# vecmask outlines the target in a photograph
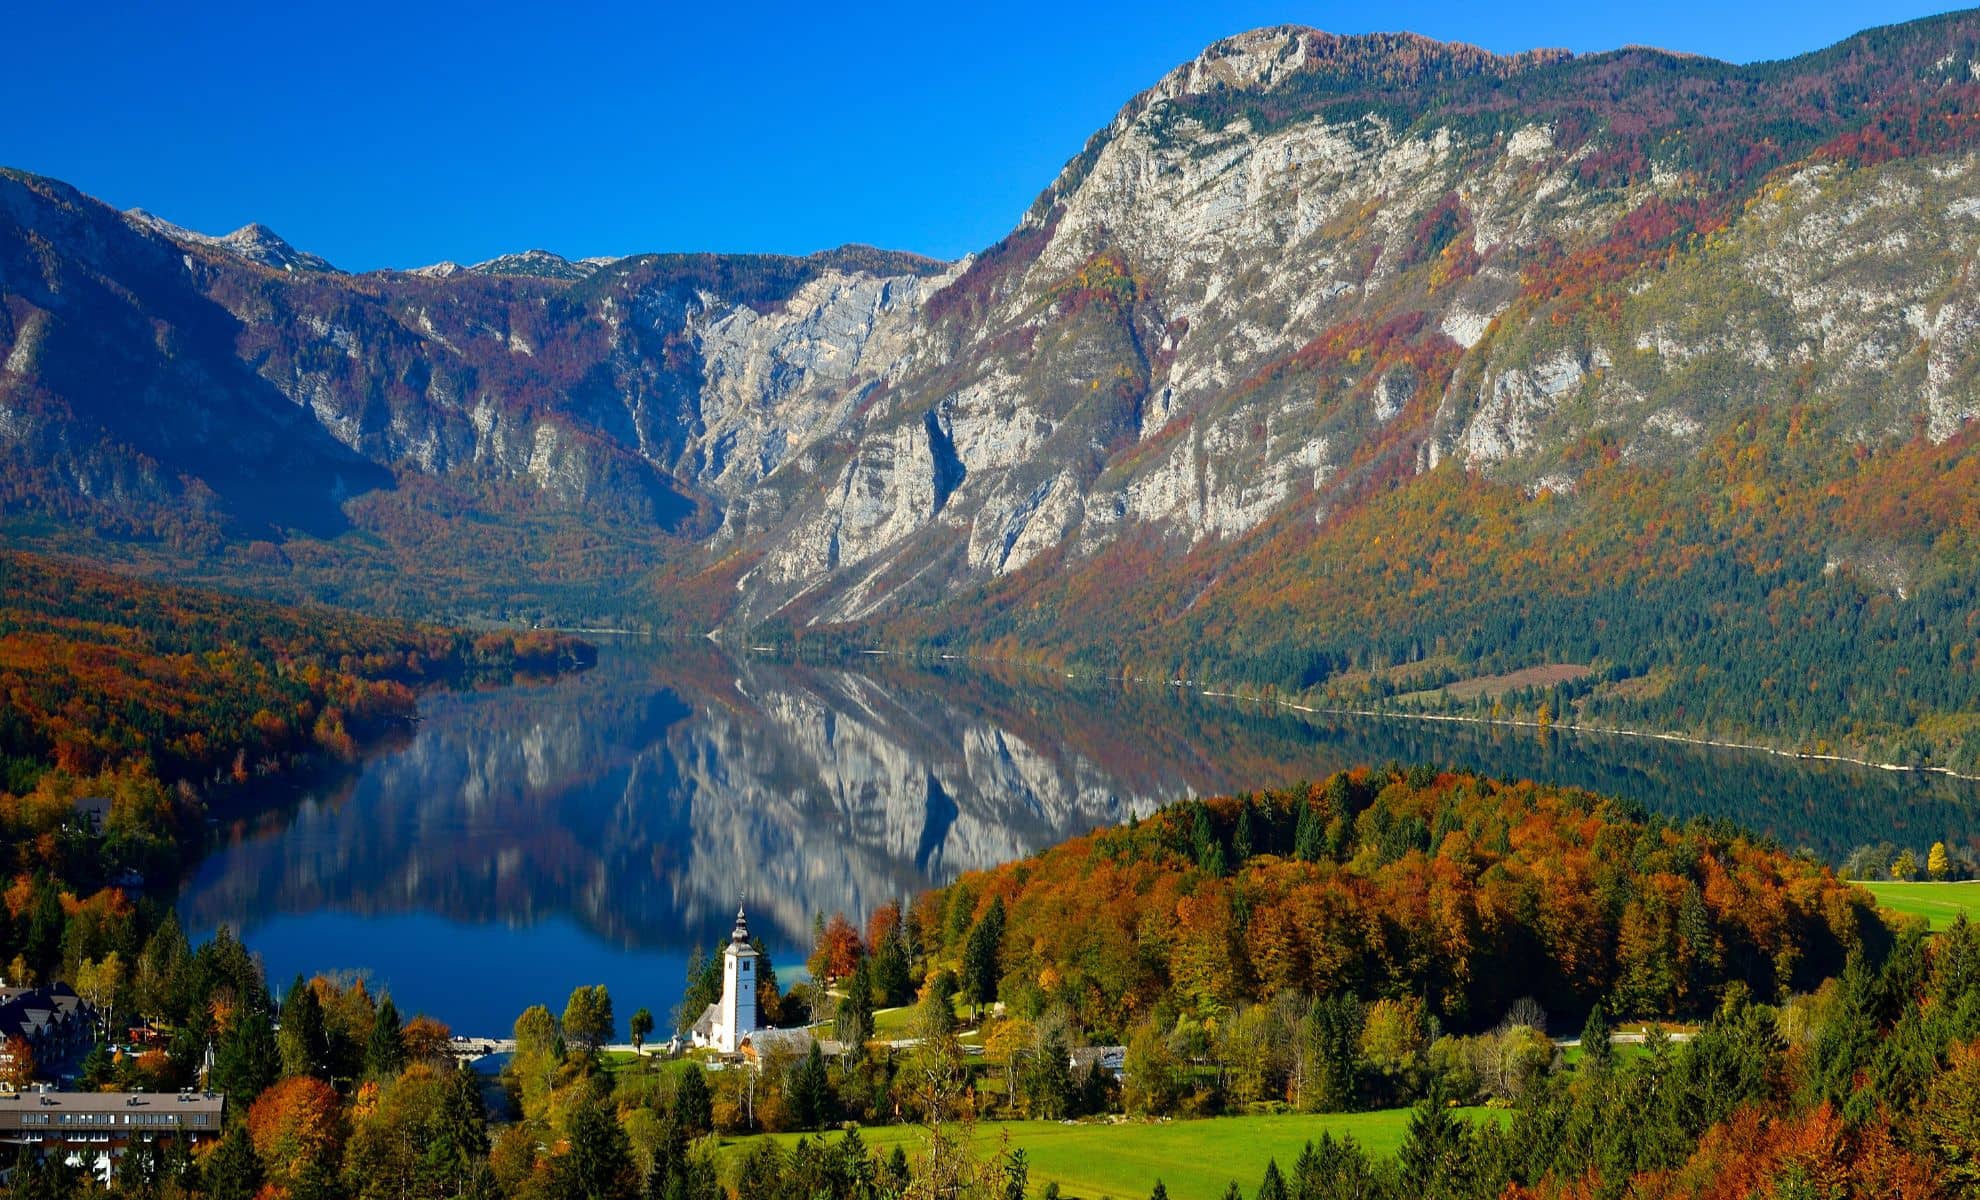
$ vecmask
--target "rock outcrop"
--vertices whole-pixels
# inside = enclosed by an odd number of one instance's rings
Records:
[[[105,208],[48,179],[0,176],[0,452],[22,480],[11,506],[141,526],[173,507],[209,522],[215,542],[335,534],[352,520],[393,550],[346,538],[304,559],[405,575],[399,601],[420,604],[422,559],[481,520],[527,510],[557,549],[504,560],[499,569],[609,590],[614,614],[666,611],[695,629],[835,625],[925,612],[938,601],[1016,595],[1028,580],[1073,577],[1103,561],[1201,561],[1212,599],[1248,540],[1321,529],[1388,491],[1452,471],[1554,499],[1581,496],[1609,465],[1682,464],[1762,410],[1798,412],[1796,433],[1874,452],[1919,436],[1940,445],[1961,438],[1980,407],[1980,306],[1970,265],[1980,253],[1980,140],[1968,119],[1980,18],[1959,14],[1870,33],[1793,62],[1748,68],[1648,51],[1503,56],[1403,35],[1343,38],[1286,26],[1220,41],[1137,97],[1064,168],[1003,243],[954,265],[851,246],[803,258],[660,254],[574,262],[536,249],[478,264],[346,276],[255,226],[219,239]],[[397,484],[409,500],[366,499]]]

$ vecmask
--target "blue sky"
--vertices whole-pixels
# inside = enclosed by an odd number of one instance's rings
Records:
[[[120,207],[140,206],[192,228],[221,233],[255,219],[348,270],[480,259],[538,245],[571,256],[690,249],[803,252],[855,240],[953,258],[1001,237],[1064,161],[1129,97],[1212,40],[1249,28],[1292,21],[1344,33],[1399,28],[1506,52],[1544,45],[1589,52],[1639,42],[1739,61],[1783,57],[1828,44],[1860,28],[1942,11],[1943,4],[1757,0],[1628,5],[1409,0],[1381,5],[1140,0],[1135,3],[918,3],[484,4],[352,3],[303,5],[51,0],[17,6],[8,18],[0,163],[60,177]]]

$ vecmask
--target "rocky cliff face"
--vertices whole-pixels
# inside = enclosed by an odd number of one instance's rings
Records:
[[[1407,479],[1449,463],[1537,491],[1572,494],[1589,464],[1573,461],[1591,439],[1614,445],[1625,462],[1689,454],[1764,403],[1814,391],[1840,404],[1822,416],[1829,435],[1865,446],[1958,435],[1973,412],[1975,373],[1962,362],[1973,311],[1965,280],[1980,238],[1971,210],[1975,143],[1963,132],[1920,154],[1857,155],[1833,144],[1735,182],[1692,166],[1680,149],[1619,172],[1622,138],[1595,133],[1564,82],[1675,67],[1667,56],[1632,51],[1597,64],[1544,54],[1509,60],[1407,39],[1341,39],[1281,28],[1221,42],[1128,106],[1042,198],[1011,239],[951,288],[974,302],[960,321],[944,303],[837,456],[794,460],[757,495],[823,495],[760,538],[762,560],[739,583],[743,613],[820,622],[859,620],[955,586],[1018,571],[1054,550],[1061,565],[1138,536],[1178,549],[1237,539],[1291,512],[1319,520],[1360,498],[1372,475]],[[1907,88],[1943,100],[1970,91],[1969,21],[1935,29],[1937,57],[1913,47]],[[1407,64],[1406,107],[1340,99],[1365,86],[1366,63]],[[1733,128],[1744,116],[1714,113],[1710,94],[1739,76],[1732,68],[1682,99]],[[1537,97],[1483,116],[1470,108],[1488,85]],[[1328,99],[1288,116],[1303,87]]]
[[[537,538],[449,572],[579,581],[609,593],[604,612],[737,630],[882,622],[944,639],[1000,634],[1117,636],[1093,615],[1152,578],[1173,601],[1135,619],[1179,644],[1278,604],[1260,582],[1297,561],[1324,575],[1377,542],[1422,541],[1429,512],[1461,493],[1480,529],[1503,517],[1512,552],[1475,530],[1434,562],[1369,564],[1367,586],[1409,597],[1479,557],[1528,562],[1582,533],[1597,543],[1693,502],[1751,515],[1765,481],[1782,489],[1760,537],[1792,536],[1876,585],[1923,571],[1956,513],[1896,516],[1873,530],[1822,494],[1903,453],[1963,463],[1980,392],[1972,261],[1980,249],[1980,17],[1958,14],[1869,33],[1792,62],[1739,67],[1645,50],[1505,57],[1402,35],[1341,38],[1297,28],[1266,29],[1215,44],[1132,101],[1074,158],[1005,241],[956,265],[852,247],[804,258],[652,256],[574,263],[537,250],[471,266],[345,276],[255,227],[218,240],[106,209],[46,179],[0,177],[0,448],[18,479],[8,511],[48,510],[99,525],[110,515],[188,509],[211,525],[207,553],[278,532],[297,569],[389,574],[399,599],[431,588],[429,561],[499,525]],[[1309,602],[1285,601],[1280,625],[1325,621]]]
[[[453,270],[344,276],[255,225],[222,239],[191,233],[144,213],[116,214],[52,181],[12,173],[0,178],[9,220],[0,230],[7,370],[0,386],[10,450],[25,468],[59,475],[45,490],[59,503],[100,499],[110,485],[87,477],[82,460],[147,481],[148,497],[125,487],[112,503],[169,502],[213,480],[203,452],[237,460],[261,455],[224,427],[243,418],[305,424],[295,442],[331,440],[376,488],[391,473],[515,482],[561,511],[673,527],[694,507],[687,494],[719,497],[753,482],[831,427],[819,413],[848,406],[847,390],[876,371],[865,348],[916,308],[938,263],[853,248],[797,261],[667,255],[575,264],[538,250]],[[157,420],[194,444],[155,444],[125,402],[135,391],[160,410]],[[309,493],[296,498],[330,511],[364,486],[288,478]],[[260,493],[218,489],[225,514],[261,533]],[[90,344],[104,342],[115,359],[149,356],[116,374]],[[204,385],[212,376],[238,381],[235,395]],[[114,391],[98,412],[88,400]]]

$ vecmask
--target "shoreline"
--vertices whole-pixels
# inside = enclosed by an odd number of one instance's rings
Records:
[[[1204,680],[1162,679],[1133,675],[1067,671],[1011,658],[944,653],[935,656],[937,661],[1007,666],[1067,678],[1138,684],[1153,687],[1191,688],[1203,697],[1265,704],[1314,716],[1342,716],[1568,732],[1663,742],[1760,754],[1799,761],[1833,763],[1898,774],[1934,775],[1966,782],[1980,782],[1980,773],[1960,772],[1949,767],[1907,765],[1842,754],[1791,750],[1759,743],[1663,731],[1620,728],[1563,721],[1541,722],[1531,719],[1497,718],[1361,707],[1308,704],[1282,697],[1224,690]],[[884,656],[914,660],[921,656],[905,651],[870,648],[856,652],[862,656]],[[731,646],[742,653],[779,653],[768,646]]]

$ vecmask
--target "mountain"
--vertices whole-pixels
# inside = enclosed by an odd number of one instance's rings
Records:
[[[131,221],[49,180],[0,177],[0,425],[9,527],[19,536],[268,590],[421,610],[523,613],[1042,656],[1058,662],[1482,711],[1498,701],[1440,691],[1452,679],[1547,663],[1590,668],[1542,696],[1511,698],[1531,716],[1751,736],[1792,747],[1980,767],[1976,653],[1980,284],[1980,14],[1960,13],[1866,32],[1800,59],[1742,66],[1649,49],[1503,56],[1404,34],[1344,37],[1284,26],[1222,40],[1126,104],[997,245],[954,265],[854,246],[811,256],[646,255],[577,264],[537,250],[468,268],[347,275],[273,268],[241,252]],[[281,443],[281,506],[268,506],[261,452]]]
[[[220,249],[251,262],[280,270],[334,272],[335,268],[325,259],[298,250],[266,226],[254,222],[222,237],[201,234],[166,221],[140,208],[135,208],[124,214],[133,222],[162,234],[171,241]]]

